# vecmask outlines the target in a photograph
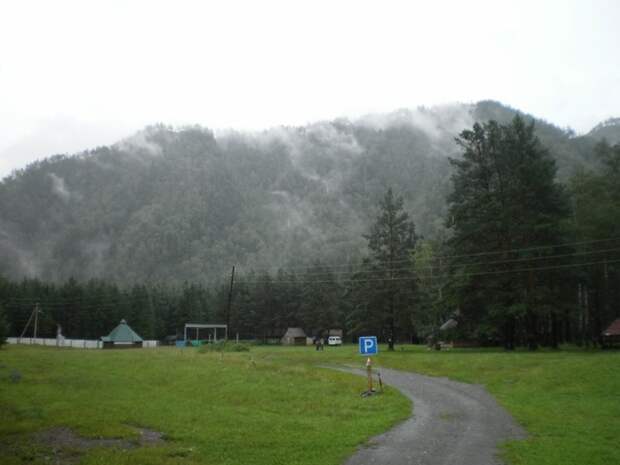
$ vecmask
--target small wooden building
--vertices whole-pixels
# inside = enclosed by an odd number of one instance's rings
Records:
[[[611,347],[615,345],[620,345],[620,317],[611,323],[608,328],[605,329],[602,333],[602,339],[603,347]]]
[[[281,339],[281,344],[286,345],[306,345],[307,338],[305,333],[302,328],[293,328],[289,327],[284,335]]]
[[[103,348],[142,348],[143,339],[127,324],[126,320],[122,319],[119,325],[112,330],[109,335],[101,338],[103,344]]]

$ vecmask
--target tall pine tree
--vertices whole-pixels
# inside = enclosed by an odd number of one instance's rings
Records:
[[[618,284],[620,277],[620,267],[618,261],[620,254],[617,250],[620,234],[620,157],[620,143],[613,146],[604,141],[595,146],[594,154],[602,162],[600,172],[588,171],[580,171],[573,176],[570,182],[573,209],[572,218],[575,241],[597,241],[586,248],[596,253],[595,258],[604,262],[597,266],[591,266],[576,273],[579,309],[578,320],[579,324],[573,325],[579,329],[578,342],[587,344],[599,340],[601,332],[618,314],[618,305],[620,301],[620,290]]]
[[[366,306],[369,311],[367,317],[379,324],[388,341],[390,350],[394,350],[394,343],[398,336],[397,329],[411,326],[411,318],[413,310],[415,285],[413,269],[413,253],[417,239],[414,224],[405,210],[403,198],[395,196],[390,187],[380,202],[380,212],[372,226],[369,234],[364,237],[368,240],[369,256],[365,264],[365,271],[356,278],[366,283],[363,290],[366,298],[371,304]]]
[[[528,125],[517,115],[509,124],[501,125],[494,121],[483,124],[475,124],[472,130],[463,131],[456,142],[465,150],[461,159],[450,159],[455,171],[452,178],[453,190],[449,197],[449,221],[453,234],[450,241],[454,254],[462,256],[453,263],[456,271],[453,287],[466,317],[477,320],[481,326],[488,323],[501,328],[506,348],[514,348],[517,325],[524,330],[529,347],[534,350],[538,343],[538,328],[541,309],[549,309],[552,299],[551,272],[543,274],[531,272],[514,273],[515,269],[532,268],[544,262],[544,256],[554,254],[554,248],[530,250],[535,246],[561,243],[560,219],[567,214],[567,204],[564,192],[555,180],[556,168],[554,161],[535,135],[533,123]]]

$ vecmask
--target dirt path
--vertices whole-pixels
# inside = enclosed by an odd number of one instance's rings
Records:
[[[373,438],[346,461],[344,465],[399,465],[403,464],[430,465],[495,465],[503,463],[498,457],[498,444],[509,439],[524,439],[525,431],[517,425],[509,414],[480,386],[456,382],[451,380],[380,368],[382,378],[385,383],[398,389],[415,403],[412,417],[386,433]],[[340,370],[366,376],[362,370],[339,368]]]

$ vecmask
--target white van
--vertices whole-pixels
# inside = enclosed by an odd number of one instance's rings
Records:
[[[340,336],[329,336],[328,339],[328,345],[333,346],[337,346],[342,345],[342,340]]]

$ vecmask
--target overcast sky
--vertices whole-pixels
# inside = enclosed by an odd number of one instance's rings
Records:
[[[36,159],[56,153],[70,153],[114,142],[150,124],[160,122],[174,125],[199,124],[213,128],[260,129],[278,125],[299,125],[316,120],[389,111],[405,107],[495,99],[564,127],[569,126],[581,133],[610,116],[620,116],[620,0],[547,1],[349,1],[206,1],[58,0],[50,1],[4,0],[0,2],[0,177]]]

